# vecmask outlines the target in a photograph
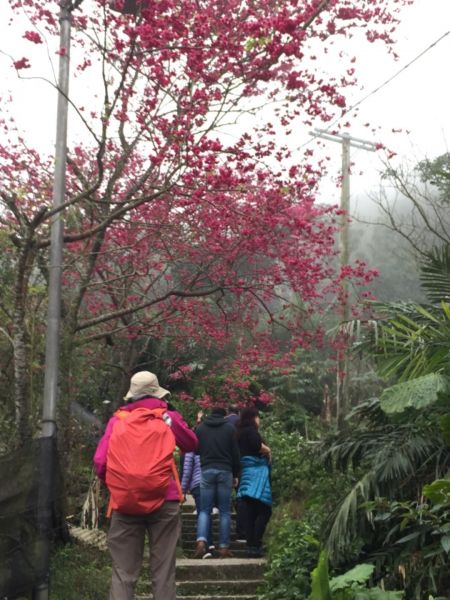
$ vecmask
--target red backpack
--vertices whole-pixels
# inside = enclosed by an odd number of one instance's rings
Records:
[[[182,499],[181,488],[173,454],[176,444],[174,435],[168,422],[170,418],[164,408],[150,409],[140,407],[131,411],[119,410],[115,414],[118,418],[114,425],[108,447],[106,471],[106,483],[111,495],[108,513],[108,517],[114,509],[127,514],[138,515],[149,513],[161,507],[164,502],[169,484],[173,475]]]

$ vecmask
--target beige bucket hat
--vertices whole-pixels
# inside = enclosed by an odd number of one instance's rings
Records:
[[[148,371],[141,371],[136,373],[131,377],[130,384],[130,388],[125,397],[126,401],[132,398],[137,398],[145,396],[149,396],[161,399],[166,395],[170,394],[170,392],[159,385],[158,379],[156,375]]]

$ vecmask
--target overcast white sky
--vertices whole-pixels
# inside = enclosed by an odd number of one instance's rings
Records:
[[[413,165],[425,157],[432,158],[449,151],[450,143],[450,79],[448,66],[450,59],[450,35],[448,35],[381,89],[361,103],[358,118],[352,119],[349,114],[343,119],[351,122],[351,128],[347,131],[353,136],[370,141],[383,143],[399,155],[393,160]],[[358,77],[363,90],[353,89],[349,105],[353,105],[377,88],[450,30],[450,0],[416,0],[414,5],[403,9],[402,22],[395,34],[397,41],[396,50],[400,58],[396,61],[372,45],[365,45],[358,53],[359,62]],[[383,167],[377,155],[363,150],[351,149],[351,157],[354,163],[351,179],[352,196],[363,196],[379,187],[379,172]],[[329,153],[333,152],[336,160],[335,170],[340,170],[340,147],[337,143],[327,142]],[[340,191],[325,185],[324,196],[333,195],[337,204]],[[403,129],[401,133],[392,133],[393,129]],[[366,122],[371,122],[371,127],[363,127]]]
[[[353,118],[351,113],[344,118],[352,124],[347,131],[353,136],[375,142],[380,142],[397,152],[399,161],[408,161],[412,164],[427,156],[431,158],[448,151],[450,143],[450,80],[448,68],[450,56],[450,34],[380,90],[361,103],[358,117]],[[357,72],[361,87],[346,91],[351,105],[355,104],[411,61],[450,29],[450,0],[416,0],[414,5],[403,9],[402,22],[395,35],[398,41],[395,49],[401,58],[395,62],[379,44],[367,45],[350,42],[345,50],[358,56]],[[56,97],[49,85],[37,80],[18,82],[10,61],[5,55],[0,54],[0,96],[5,97],[11,89],[15,94],[14,117],[31,145],[47,149],[54,144]],[[378,187],[381,162],[374,154],[354,149],[351,154],[354,164],[351,181],[352,196],[364,196]],[[2,20],[0,24],[0,50],[20,59],[18,47],[22,44],[31,45],[34,53],[42,52],[42,63],[49,65],[43,46],[33,46],[21,39],[23,32],[14,31],[7,27],[9,4],[4,0],[0,0]],[[334,158],[330,173],[340,173],[340,145],[327,141],[326,153]],[[329,179],[323,186],[321,197],[324,201],[339,203],[339,191]],[[309,135],[307,129],[299,128],[295,141],[297,148],[308,142],[313,148],[316,144]],[[37,75],[38,71],[28,70],[25,75]],[[391,129],[403,129],[402,133],[393,134]],[[363,127],[369,121],[371,127]],[[50,55],[55,57],[52,49]]]

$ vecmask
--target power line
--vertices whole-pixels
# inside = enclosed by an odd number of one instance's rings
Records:
[[[360,105],[370,97],[381,90],[384,87],[390,83],[404,71],[417,61],[450,34],[450,30],[443,34],[398,71],[366,95],[353,105],[347,109],[338,117],[333,120],[325,129],[321,130],[323,132],[329,131],[334,125],[346,115]],[[297,148],[298,150],[311,143],[313,140],[309,139]]]

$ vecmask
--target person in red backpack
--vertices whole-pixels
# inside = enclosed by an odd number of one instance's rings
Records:
[[[177,411],[169,409],[164,399],[170,392],[160,386],[156,375],[148,371],[140,371],[131,378],[129,390],[125,397],[126,403],[111,417],[94,455],[94,465],[97,475],[110,488],[112,513],[108,536],[108,545],[112,560],[112,576],[109,600],[132,600],[143,559],[145,536],[149,535],[152,587],[153,600],[176,600],[175,568],[176,564],[176,547],[180,532],[180,503],[182,499],[178,476],[172,477],[170,470],[173,459],[171,455],[175,443],[183,453],[196,450],[198,443],[195,433],[190,429]],[[142,480],[148,468],[149,489],[143,488]],[[160,490],[154,487],[157,480]]]

